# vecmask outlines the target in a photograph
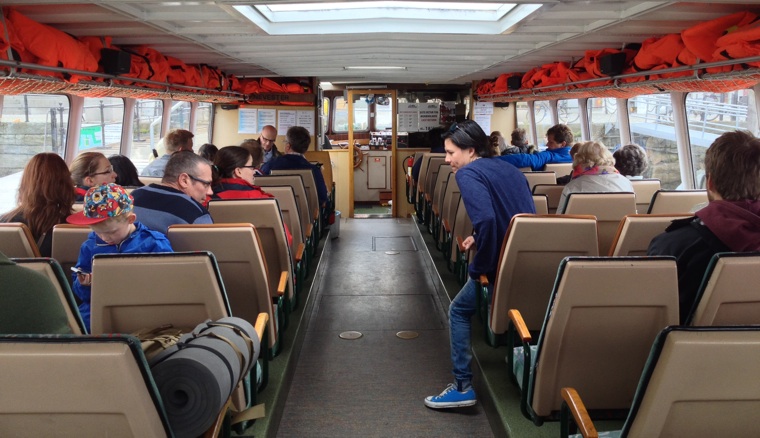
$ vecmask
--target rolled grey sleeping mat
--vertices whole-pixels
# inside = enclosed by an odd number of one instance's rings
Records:
[[[199,325],[190,333],[183,335],[178,343],[156,356],[150,363],[153,377],[162,399],[169,422],[177,437],[196,437],[204,433],[214,422],[241,378],[245,376],[256,362],[260,351],[259,341],[252,325],[241,318],[227,317],[214,322],[207,321]]]

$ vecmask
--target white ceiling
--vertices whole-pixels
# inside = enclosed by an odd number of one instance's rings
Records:
[[[85,3],[62,0],[11,0],[0,3],[13,6],[28,17],[74,35],[112,36],[115,45],[147,44],[165,54],[177,57],[188,63],[208,63],[238,76],[317,77],[321,80],[337,83],[389,84],[394,83],[459,84],[482,79],[492,79],[502,73],[525,71],[545,63],[581,58],[585,50],[620,46],[624,43],[640,42],[649,37],[679,31],[699,22],[742,10],[752,10],[760,15],[760,1],[730,2],[720,0],[689,2],[647,1],[595,1],[559,0],[542,2],[543,6],[512,30],[500,35],[476,35],[458,34],[454,25],[448,33],[373,33],[272,36],[244,18],[233,6],[264,3],[239,0],[192,1],[130,0],[92,0]],[[363,65],[403,65],[407,70],[345,70],[344,66]],[[289,3],[289,0],[270,0],[266,3]],[[522,0],[512,3],[531,3]]]

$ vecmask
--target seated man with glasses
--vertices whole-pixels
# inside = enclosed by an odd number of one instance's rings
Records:
[[[153,184],[137,189],[132,192],[135,208],[135,213],[140,217],[140,221],[149,228],[166,234],[169,226],[175,224],[209,224],[214,223],[208,211],[203,205],[207,197],[213,194],[211,187],[212,181],[212,169],[209,161],[190,151],[181,151],[172,155],[168,162],[160,184]]]
[[[275,143],[277,136],[277,129],[271,125],[265,125],[262,129],[258,139],[264,152],[263,157],[263,164],[267,163],[283,154],[277,150]]]

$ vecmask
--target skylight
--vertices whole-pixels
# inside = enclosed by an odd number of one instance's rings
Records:
[[[522,20],[539,8],[539,4],[445,2],[373,1],[321,3],[242,5],[234,6],[237,11],[270,35],[323,34],[378,33],[384,32],[403,33],[451,33],[474,34],[501,34],[509,31]]]

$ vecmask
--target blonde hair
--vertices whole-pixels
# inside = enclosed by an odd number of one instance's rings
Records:
[[[611,152],[600,142],[589,141],[581,144],[578,149],[573,158],[573,166],[593,167],[596,166],[614,166],[615,160]]]

